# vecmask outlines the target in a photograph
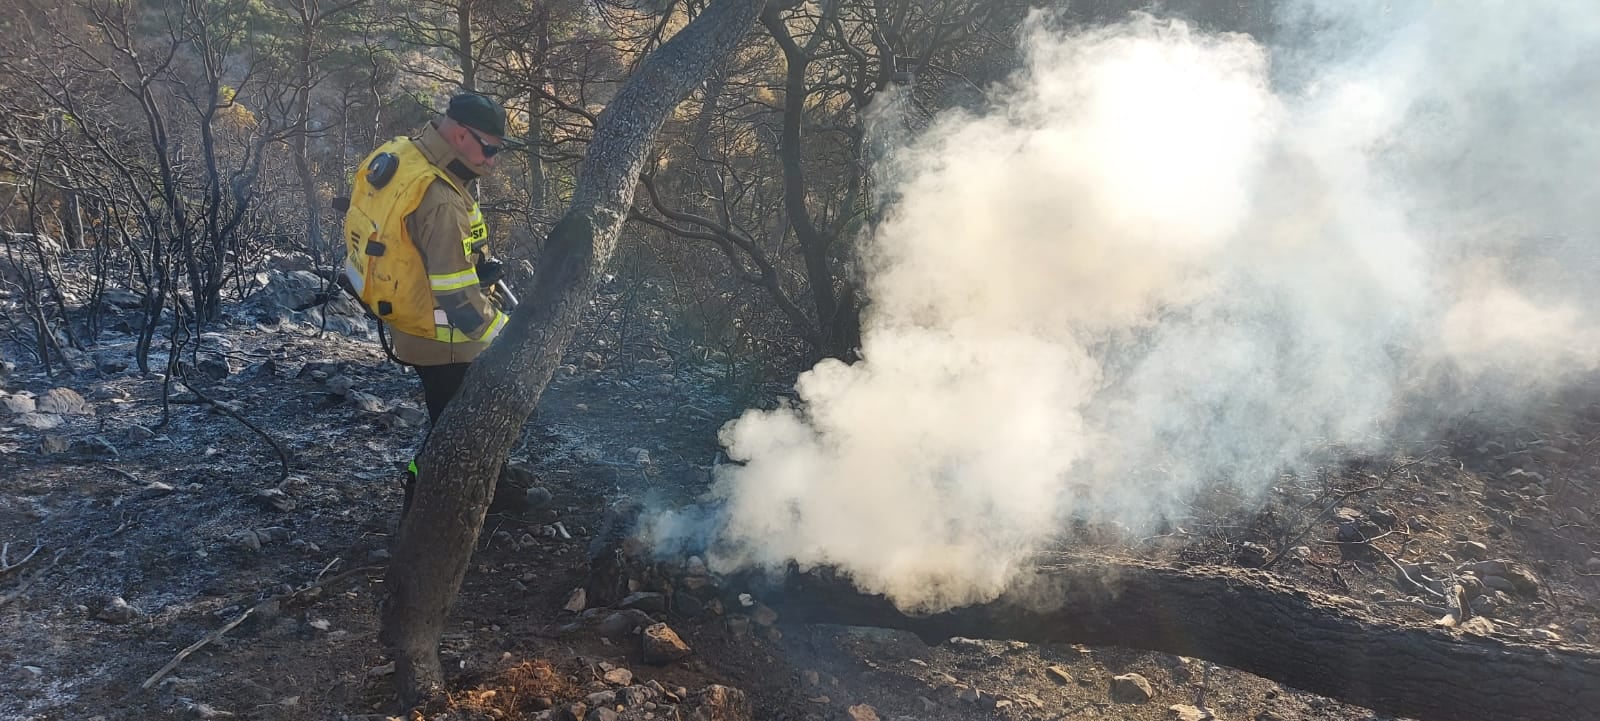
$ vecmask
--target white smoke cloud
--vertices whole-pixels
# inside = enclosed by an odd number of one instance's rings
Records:
[[[1381,447],[1400,406],[1468,407],[1488,385],[1506,402],[1594,367],[1600,348],[1587,291],[1599,266],[1587,242],[1599,226],[1600,84],[1590,71],[1600,59],[1600,10],[1572,2],[1326,2],[1293,3],[1276,46],[1142,15],[1114,27],[1065,32],[1038,15],[1025,28],[1025,65],[983,112],[950,112],[891,150],[880,171],[895,202],[868,241],[870,307],[859,364],[824,362],[798,379],[796,406],[748,413],[723,429],[722,440],[738,465],[724,466],[713,492],[726,504],[713,567],[834,565],[910,610],[930,610],[990,599],[1074,516],[1141,526],[1176,516],[1201,485],[1222,478],[1258,492],[1322,447]],[[1413,390],[1437,372],[1454,373],[1467,396],[1419,399]]]

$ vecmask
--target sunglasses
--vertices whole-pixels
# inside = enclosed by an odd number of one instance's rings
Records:
[[[486,143],[477,131],[466,125],[460,126],[467,130],[477,142],[485,159],[491,158],[501,151],[503,146]]]

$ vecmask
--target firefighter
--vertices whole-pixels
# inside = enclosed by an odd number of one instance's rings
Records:
[[[357,168],[345,224],[347,252],[345,279],[353,292],[391,332],[393,358],[416,369],[431,424],[435,423],[459,389],[471,363],[493,341],[507,323],[507,293],[497,292],[499,264],[488,256],[488,231],[480,207],[469,192],[470,182],[493,171],[500,152],[515,140],[507,137],[504,108],[483,94],[465,93],[452,97],[444,114],[428,123],[416,136],[395,138],[378,148]],[[409,509],[416,478],[415,460],[407,471],[403,512]],[[503,503],[515,503],[516,494],[498,493]]]

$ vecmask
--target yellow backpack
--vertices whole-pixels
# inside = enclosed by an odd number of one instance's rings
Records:
[[[429,163],[408,137],[397,137],[371,153],[355,173],[349,206],[345,218],[346,261],[345,274],[356,296],[372,313],[397,331],[428,338],[435,337],[434,299],[423,260],[409,234],[405,220],[417,208],[434,177],[443,179],[459,192],[464,192],[448,175]]]

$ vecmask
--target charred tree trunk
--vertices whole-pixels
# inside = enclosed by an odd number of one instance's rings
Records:
[[[881,596],[863,595],[845,581],[816,574],[796,575],[762,599],[786,621],[899,628],[936,642],[954,636],[1131,647],[1200,658],[1380,712],[1431,721],[1569,721],[1594,717],[1600,706],[1600,649],[1583,646],[1537,645],[1469,635],[1440,628],[1396,624],[1373,617],[1359,603],[1292,587],[1264,572],[1213,568],[1172,569],[1138,562],[1078,558],[1064,565],[1041,568],[999,600],[928,616],[906,615]]]
[[[823,35],[819,28],[805,47],[795,40],[781,15],[773,8],[760,17],[764,26],[782,50],[786,63],[784,112],[779,153],[783,172],[785,208],[790,224],[799,241],[817,314],[817,327],[823,332],[823,345],[816,350],[828,357],[850,359],[861,340],[844,334],[856,326],[855,322],[840,322],[840,298],[836,294],[834,267],[830,253],[834,238],[822,228],[813,217],[807,203],[809,190],[805,176],[803,158],[803,132],[807,94],[807,74],[817,43]]]
[[[402,702],[410,706],[443,688],[437,645],[449,610],[465,574],[498,471],[555,370],[628,215],[636,182],[653,137],[668,115],[713,65],[729,54],[758,17],[764,0],[716,0],[679,33],[644,60],[602,114],[582,166],[572,205],[551,232],[531,290],[499,340],[473,365],[461,392],[447,408],[420,453],[420,475],[411,509],[401,523],[385,584],[388,594],[382,613],[380,638],[396,663],[395,683]]]

